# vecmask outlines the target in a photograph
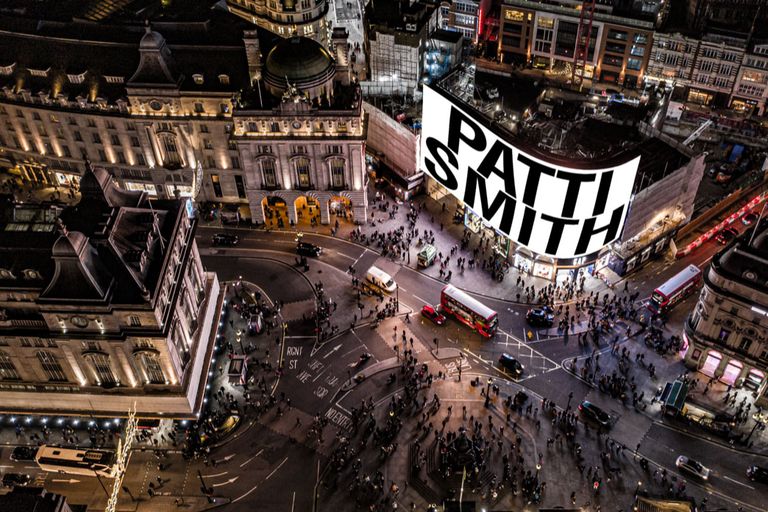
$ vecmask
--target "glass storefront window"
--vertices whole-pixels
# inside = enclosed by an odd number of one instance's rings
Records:
[[[533,275],[539,277],[547,279],[552,279],[554,268],[550,263],[535,262],[533,268]]]

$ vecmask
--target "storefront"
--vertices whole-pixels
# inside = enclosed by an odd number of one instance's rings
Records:
[[[124,189],[132,191],[140,191],[147,192],[148,195],[155,197],[157,196],[157,190],[155,184],[151,183],[124,181]]]
[[[555,273],[555,260],[551,258],[541,255],[536,257],[534,261],[532,274],[537,277],[540,277],[549,280],[553,280]]]
[[[691,89],[688,94],[687,101],[704,105],[709,105],[712,101],[714,97],[713,94],[703,91],[696,89]]]
[[[494,228],[469,208],[464,206],[464,225],[471,231],[492,240],[492,248],[495,254],[500,257],[506,259],[509,255],[511,244],[510,238]]]
[[[179,197],[192,197],[193,193],[192,186],[175,184],[176,185],[168,184],[164,187],[166,187],[166,195],[170,198],[176,197],[177,192]]]
[[[699,370],[702,373],[710,377],[714,377],[721,363],[723,357],[722,354],[716,351],[709,351],[706,355],[704,363]]]
[[[735,359],[731,359],[727,364],[723,373],[723,375],[719,378],[723,382],[730,385],[735,385],[741,374],[743,369],[743,363]]]
[[[751,368],[747,374],[744,381],[744,386],[753,391],[757,391],[764,382],[765,380],[765,373],[757,369]]]
[[[79,185],[80,179],[80,174],[58,171],[54,173],[57,181],[60,186],[71,187],[75,187]]]

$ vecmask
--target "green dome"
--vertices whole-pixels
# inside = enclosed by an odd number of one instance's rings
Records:
[[[320,43],[308,38],[296,36],[280,41],[269,53],[266,60],[265,82],[275,89],[284,91],[287,87],[286,80],[300,89],[306,90],[324,83],[333,78],[335,71],[335,63],[333,57]]]

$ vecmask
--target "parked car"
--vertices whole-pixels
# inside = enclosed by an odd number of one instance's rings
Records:
[[[727,244],[738,236],[739,232],[735,228],[731,227],[725,227],[716,235],[715,240],[722,245],[726,245]]]
[[[741,218],[742,223],[745,225],[750,225],[757,221],[759,217],[757,213],[753,212],[746,212]]]
[[[683,471],[698,477],[703,480],[708,480],[710,475],[711,470],[697,461],[686,456],[682,455],[677,458],[676,463],[677,468]]]
[[[529,309],[526,315],[526,319],[530,325],[535,326],[551,327],[554,322],[554,315],[550,307],[546,307]]]
[[[446,318],[441,312],[439,306],[424,305],[421,311],[422,316],[426,317],[437,325],[442,325],[446,322]]]
[[[611,418],[609,414],[594,404],[588,401],[583,401],[577,408],[588,418],[604,427],[611,427]]]
[[[503,353],[499,358],[499,362],[500,366],[509,372],[515,377],[519,377],[524,372],[524,366],[515,358],[507,353]]]
[[[2,485],[6,487],[26,486],[32,481],[30,474],[10,473],[6,473],[3,477],[2,481]]]
[[[306,242],[298,242],[296,249],[297,254],[304,256],[309,256],[318,257],[322,252],[322,248],[316,245]]]
[[[768,484],[768,468],[761,467],[756,465],[752,465],[747,469],[746,474],[749,479],[754,482],[760,482],[758,483]]]
[[[238,235],[223,233],[218,233],[212,236],[212,241],[213,245],[218,246],[236,246],[239,242],[239,237]]]
[[[32,461],[34,460],[38,450],[36,447],[18,446],[13,449],[13,450],[9,458],[14,461]]]

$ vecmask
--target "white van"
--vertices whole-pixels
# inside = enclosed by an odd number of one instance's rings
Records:
[[[366,273],[366,280],[372,284],[389,293],[391,293],[395,291],[397,285],[390,275],[375,266],[371,266]]]

